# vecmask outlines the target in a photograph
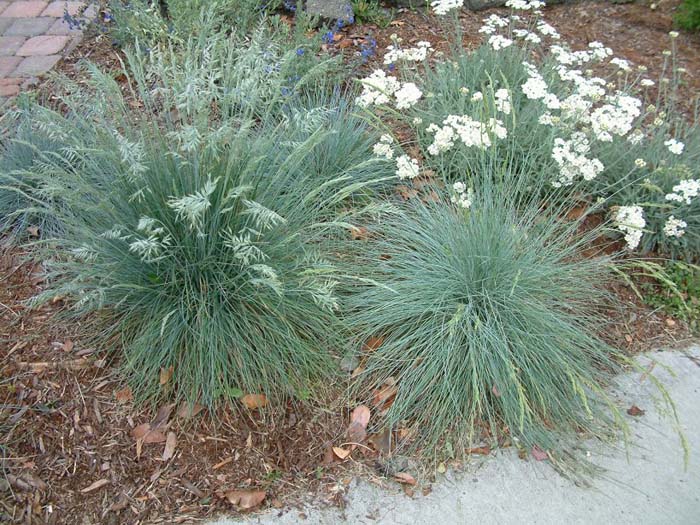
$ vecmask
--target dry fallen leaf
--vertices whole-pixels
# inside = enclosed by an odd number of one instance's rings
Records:
[[[492,387],[492,392],[497,398],[501,396],[500,392],[497,386],[497,385],[494,384]]]
[[[110,483],[108,479],[101,479],[97,481],[96,481],[87,487],[83,489],[80,490],[81,493],[88,493],[98,489]]]
[[[131,433],[133,438],[146,444],[157,443],[161,443],[166,441],[166,437],[160,430],[152,428],[150,423],[144,423],[132,429]]]
[[[177,416],[183,419],[189,419],[196,416],[198,414],[205,408],[204,406],[196,403],[191,403],[183,402],[178,409]]]
[[[124,388],[118,391],[114,394],[118,403],[123,404],[127,403],[133,400],[133,394],[129,386]]]
[[[405,484],[412,485],[416,485],[416,481],[414,477],[411,475],[407,473],[403,472],[399,472],[394,475],[395,480],[400,483]]]
[[[384,337],[380,336],[381,337],[370,337],[365,343],[363,349],[364,352],[370,352],[374,351],[381,346],[384,341]]]
[[[268,401],[264,394],[248,394],[244,396],[239,400],[249,409],[252,410],[264,407],[267,405]]]
[[[39,237],[39,227],[37,226],[30,226],[26,228],[27,233],[32,237]]]
[[[635,405],[632,405],[627,411],[627,413],[631,416],[637,417],[642,416],[645,414],[645,410],[644,410],[640,408]]]
[[[160,373],[159,380],[159,384],[162,386],[168,383],[172,376],[174,371],[174,366],[170,365],[172,366],[170,366],[166,368],[161,368]]]
[[[262,491],[246,490],[235,490],[224,493],[221,497],[226,499],[240,510],[250,510],[260,505],[266,497],[266,492]]]
[[[542,461],[548,459],[548,455],[546,451],[542,450],[538,445],[533,445],[531,449],[531,453],[534,459],[538,461]]]
[[[391,452],[392,433],[389,427],[384,429],[384,430],[376,434],[371,435],[368,440],[367,440],[369,444],[373,445],[374,449],[382,454],[390,454]]]
[[[355,408],[351,416],[351,423],[346,433],[349,441],[353,443],[362,443],[366,437],[366,428],[370,419],[370,409],[363,405],[362,405]]]
[[[166,442],[162,458],[165,462],[166,461],[173,457],[177,443],[177,438],[175,432],[168,432],[166,439]]]
[[[398,389],[393,378],[388,378],[385,382],[383,386],[373,392],[373,405],[383,411],[388,410],[394,402]]]
[[[63,343],[62,348],[62,350],[66,352],[69,352],[73,350],[74,346],[74,344],[72,340],[68,339]]]
[[[368,237],[368,229],[365,227],[359,226],[361,227],[353,227],[355,226],[351,227],[351,235],[353,240],[366,240]]]
[[[489,446],[483,446],[481,447],[476,447],[468,449],[467,452],[468,454],[477,455],[489,455],[491,451]]]
[[[340,447],[333,447],[332,449],[335,455],[342,460],[346,459],[351,453],[351,450]]]

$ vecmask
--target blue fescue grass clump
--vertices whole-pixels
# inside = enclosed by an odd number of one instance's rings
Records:
[[[407,431],[408,441],[429,454],[462,454],[471,447],[507,436],[527,451],[537,446],[565,463],[570,445],[582,433],[606,438],[624,427],[617,410],[603,390],[614,373],[620,370],[620,353],[598,338],[605,325],[609,297],[605,287],[611,282],[609,257],[582,257],[581,251],[593,237],[576,234],[579,224],[558,220],[556,210],[545,211],[531,201],[529,206],[493,186],[471,196],[471,208],[467,209],[445,203],[418,203],[385,216],[369,227],[369,241],[354,264],[375,282],[358,288],[349,298],[348,322],[356,335],[356,348],[364,347],[354,393],[368,403],[376,402],[382,389],[396,389],[394,398],[377,406],[381,416],[377,424]],[[362,345],[371,338],[382,344]]]
[[[371,148],[377,139],[340,92],[331,89],[310,72],[288,94],[281,91],[287,80],[279,71],[265,71],[265,60],[295,60],[288,52],[280,57],[260,39],[243,50],[222,39],[192,40],[181,53],[128,54],[124,86],[92,66],[83,87],[66,84],[60,112],[31,105],[16,116],[34,132],[60,142],[60,148],[36,148],[42,163],[27,163],[22,170],[22,187],[34,188],[31,206],[60,225],[58,237],[47,234],[38,244],[49,272],[49,285],[36,302],[64,296],[100,348],[120,352],[123,371],[138,398],[152,400],[165,396],[211,405],[251,393],[262,393],[274,401],[323,395],[336,371],[333,358],[344,344],[335,289],[345,275],[328,259],[327,242],[346,232],[356,211],[373,207],[370,197],[392,174],[386,163],[372,156]],[[20,207],[6,217],[10,220],[30,211]],[[173,374],[163,386],[159,376],[170,369]],[[3,188],[17,194],[15,183]]]

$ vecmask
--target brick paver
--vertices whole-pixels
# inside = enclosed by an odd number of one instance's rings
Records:
[[[32,18],[26,18],[8,19],[13,21],[5,30],[3,34],[5,36],[28,36],[26,37],[41,35],[46,33],[55,21],[55,19],[50,17],[36,17]]]
[[[59,17],[63,17],[65,12],[67,12],[72,16],[77,16],[80,12],[85,3],[84,1],[62,1],[52,1],[41,14],[41,16]]]
[[[21,57],[11,56],[0,56],[0,78],[4,78],[10,75],[16,68],[23,59]]]
[[[15,55],[27,57],[51,55],[60,53],[66,45],[70,39],[70,37],[61,35],[42,35],[29,38],[20,48]]]
[[[0,78],[0,97],[10,97],[14,96],[18,94],[20,89],[20,85],[24,79],[21,78]]]
[[[14,56],[19,48],[23,45],[27,38],[20,36],[2,36],[0,39],[0,56]]]
[[[66,13],[73,17],[81,16],[88,18],[96,13],[93,0],[68,1],[64,0],[0,0],[0,103],[3,98],[15,95],[38,77],[48,72],[67,53],[74,48],[82,36],[81,29],[71,27],[63,18]],[[83,8],[90,3],[89,9],[83,13]]]
[[[34,17],[39,16],[46,8],[49,2],[42,0],[25,0],[21,1],[13,1],[4,9],[0,15],[4,17],[10,17],[21,18]]]

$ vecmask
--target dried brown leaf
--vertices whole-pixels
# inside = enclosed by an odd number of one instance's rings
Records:
[[[262,491],[248,490],[233,490],[225,493],[224,492],[222,497],[226,499],[240,510],[249,510],[259,506],[266,498],[266,492]]]
[[[637,417],[642,416],[645,414],[645,410],[642,409],[635,405],[632,405],[627,411],[627,413],[631,416]]]
[[[546,460],[549,457],[546,451],[542,450],[538,445],[533,445],[531,449],[531,454],[535,460],[540,461]]]
[[[127,403],[133,400],[133,395],[132,391],[129,386],[124,388],[118,391],[114,394],[118,403],[123,404]]]
[[[416,481],[414,477],[411,475],[407,473],[403,472],[399,472],[394,475],[394,479],[398,482],[404,484],[413,485],[411,486],[416,485]]]
[[[162,386],[167,384],[170,380],[173,374],[174,370],[174,366],[170,365],[172,366],[170,366],[166,368],[161,368],[159,378],[159,384]]]
[[[192,403],[182,402],[177,412],[177,416],[183,419],[189,419],[194,417],[200,413],[205,407],[202,405],[196,403]]]
[[[166,461],[173,457],[177,444],[177,438],[175,432],[168,432],[166,439],[166,441],[162,459]]]
[[[249,409],[252,410],[260,408],[265,407],[268,403],[267,397],[263,394],[248,394],[244,396],[239,400]]]
[[[333,447],[332,449],[334,454],[340,459],[343,460],[347,458],[351,453],[352,451],[349,449],[344,448],[340,447]]]

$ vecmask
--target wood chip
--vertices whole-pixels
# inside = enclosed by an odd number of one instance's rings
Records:
[[[101,479],[97,481],[96,481],[87,487],[83,489],[80,490],[81,493],[88,493],[98,489],[110,483],[111,482],[107,479]]]

